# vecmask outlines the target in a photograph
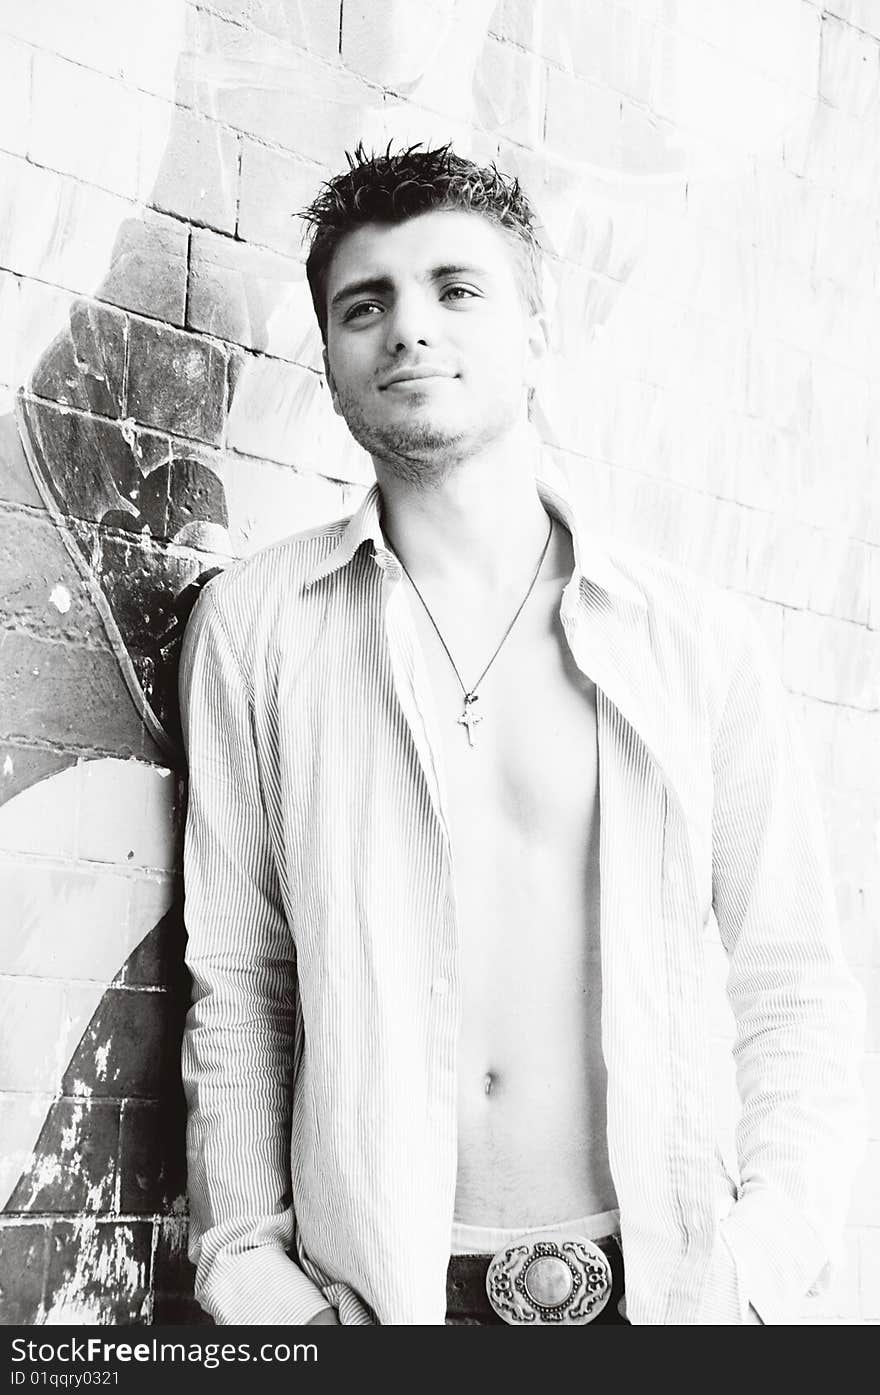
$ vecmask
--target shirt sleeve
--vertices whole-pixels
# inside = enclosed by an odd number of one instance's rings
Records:
[[[833,1261],[837,1259],[854,1175],[864,1144],[864,1104],[858,1075],[864,1032],[864,998],[842,955],[833,890],[817,791],[800,732],[758,626],[740,606],[737,624],[725,627],[735,657],[714,744],[713,899],[719,929],[729,960],[728,991],[736,1022],[734,1053],[742,1110],[736,1136],[742,1188],[730,1215],[720,1225],[736,1261],[743,1296],[766,1324],[795,1321],[807,1293],[825,1288]]]
[[[246,684],[209,585],[197,602],[184,637],[180,674],[181,716],[189,770],[189,788],[184,847],[185,922],[188,938],[186,960],[194,986],[182,1047],[182,1073],[188,1108],[187,1147],[191,1261],[196,1265],[195,1294],[202,1306],[220,1324],[303,1324],[329,1304],[315,1284],[289,1256],[295,1229],[290,1180],[291,1102],[297,985],[294,945],[282,907],[258,773]]]

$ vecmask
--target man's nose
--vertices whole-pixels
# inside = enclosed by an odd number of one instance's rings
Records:
[[[433,321],[431,308],[423,296],[409,296],[398,299],[386,318],[386,347],[391,354],[398,355],[416,347],[428,347],[434,336]]]

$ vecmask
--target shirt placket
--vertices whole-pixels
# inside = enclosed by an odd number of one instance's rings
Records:
[[[457,1047],[461,1008],[460,957],[451,842],[434,706],[411,616],[401,592],[401,566],[389,551],[376,547],[375,560],[383,574],[382,598],[386,640],[396,694],[408,727],[428,790],[440,848],[438,883],[432,890],[436,922],[427,929],[430,956],[426,1008],[428,1023],[426,1073],[429,1087],[425,1118],[437,1167],[437,1204],[426,1231],[434,1234],[434,1265],[426,1281],[445,1308],[445,1275],[454,1205],[457,1168]]]

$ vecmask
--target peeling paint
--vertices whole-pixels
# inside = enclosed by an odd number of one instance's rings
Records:
[[[80,1103],[74,1106],[71,1115],[70,1125],[61,1131],[61,1145],[63,1151],[73,1151],[77,1144],[79,1129],[85,1110],[85,1105]]]
[[[95,1052],[96,1073],[98,1080],[102,1081],[106,1079],[108,1058],[111,1047],[109,1040],[103,1047],[98,1047]]]
[[[115,1226],[109,1234],[108,1227],[87,1219],[75,1224],[75,1234],[78,1242],[72,1267],[48,1302],[45,1325],[77,1324],[86,1325],[113,1322],[121,1299],[130,1301],[133,1312],[146,1304],[147,1265],[133,1256],[136,1243],[131,1226],[125,1225]]]
[[[14,773],[14,764],[11,756],[7,754],[4,759],[3,766],[3,776],[10,779]],[[166,771],[160,772],[165,776],[171,772]]]
[[[124,439],[130,448],[134,449],[136,439],[134,418],[128,417],[121,420],[119,424],[121,433]]]
[[[70,593],[67,587],[61,583],[57,583],[53,588],[49,597],[50,603],[55,606],[60,613],[65,614],[69,611],[72,603]]]

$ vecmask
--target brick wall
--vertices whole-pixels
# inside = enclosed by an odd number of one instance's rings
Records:
[[[741,593],[766,631],[808,738],[823,799],[847,951],[868,993],[871,1028],[865,1071],[872,1137],[848,1218],[846,1263],[831,1294],[805,1308],[805,1322],[880,1322],[880,870],[880,487],[880,2],[872,0],[604,0],[299,0],[160,0],[146,13],[135,0],[0,0],[0,651],[0,1124],[5,1142],[0,1187],[0,1322],[195,1321],[188,1265],[177,1050],[185,1005],[178,876],[180,797],[173,694],[174,660],[197,576],[276,537],[353,509],[371,472],[329,408],[304,276],[298,209],[356,140],[455,139],[461,149],[520,174],[545,222],[554,351],[535,416],[548,450],[600,524]]]

